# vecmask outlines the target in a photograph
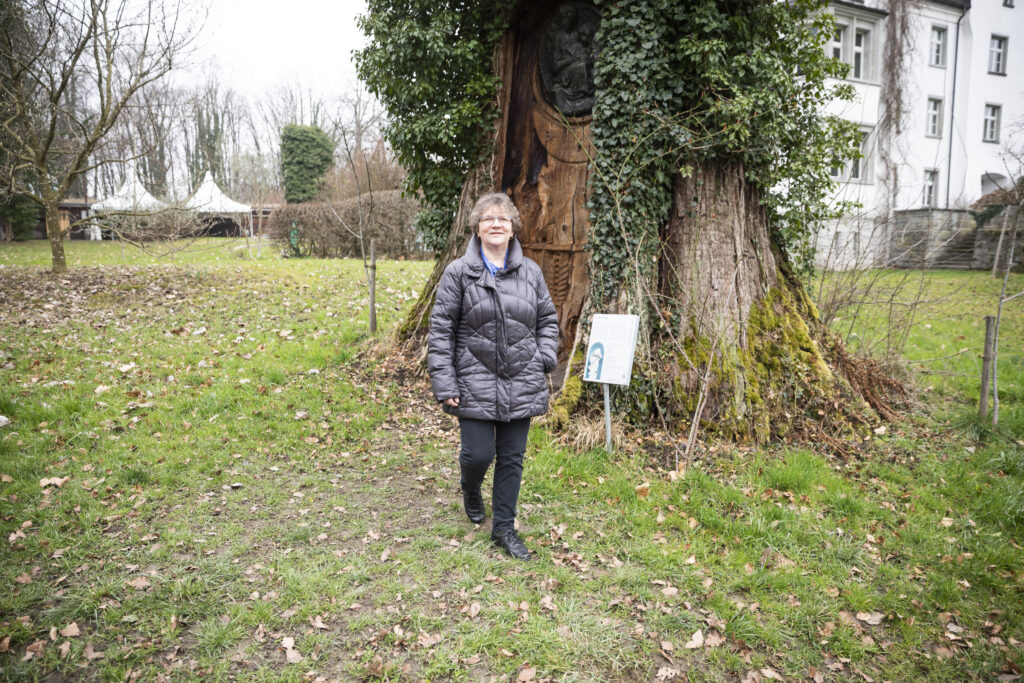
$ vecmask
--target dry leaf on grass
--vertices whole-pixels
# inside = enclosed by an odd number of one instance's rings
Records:
[[[428,648],[435,646],[441,642],[442,638],[440,634],[429,634],[423,631],[420,631],[417,641],[421,647]]]
[[[59,632],[61,635],[67,638],[81,636],[80,630],[76,622],[72,622]]]
[[[876,612],[869,613],[860,611],[855,614],[857,619],[871,625],[879,625],[884,619],[886,615]]]
[[[698,629],[691,637],[689,641],[683,646],[687,649],[698,649],[704,645],[704,637],[702,631]]]
[[[43,655],[45,647],[45,641],[41,640],[36,640],[26,648],[26,651],[22,659],[23,663],[29,661],[37,656],[41,657]]]
[[[659,681],[668,681],[676,679],[680,674],[679,670],[668,667],[660,667],[656,675],[656,679]]]
[[[87,660],[91,661],[98,659],[102,659],[106,654],[102,651],[95,651],[91,642],[87,642],[84,649],[83,653]]]
[[[285,651],[287,663],[297,663],[303,661],[304,658],[294,646],[294,637],[284,637],[281,642],[281,646]]]
[[[147,577],[143,576],[140,576],[127,582],[127,585],[136,589],[141,590],[147,588],[151,586],[151,584]]]
[[[535,680],[537,671],[536,667],[524,667],[519,673],[517,680],[521,683],[527,683]]]

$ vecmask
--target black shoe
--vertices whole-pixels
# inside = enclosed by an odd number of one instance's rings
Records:
[[[514,559],[527,561],[533,559],[531,554],[514,529],[510,529],[498,535],[491,535],[492,541]]]
[[[479,524],[483,522],[485,517],[485,509],[483,500],[479,488],[474,491],[463,490],[464,509],[469,520],[475,524]]]

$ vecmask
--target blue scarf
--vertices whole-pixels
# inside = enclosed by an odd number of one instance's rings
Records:
[[[498,271],[504,269],[507,263],[508,249],[507,247],[502,265],[500,267],[494,265],[489,261],[484,253],[481,242],[480,248],[480,252],[483,262],[493,278]]]

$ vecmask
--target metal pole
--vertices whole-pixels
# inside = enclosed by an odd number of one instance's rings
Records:
[[[377,321],[375,301],[376,258],[375,251],[375,243],[373,239],[370,240],[370,262],[369,269],[370,273],[369,282],[369,329],[371,333],[375,333],[377,329]]]
[[[987,415],[991,366],[993,351],[993,345],[995,325],[995,316],[985,316],[985,338],[983,356],[979,409],[979,421],[984,421]]]
[[[606,452],[611,453],[612,451],[611,413],[610,406],[610,400],[609,385],[606,383],[602,383],[603,390],[605,418],[606,438]]]

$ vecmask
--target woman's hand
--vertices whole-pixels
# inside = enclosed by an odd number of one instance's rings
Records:
[[[459,407],[459,397],[454,397],[452,398],[448,398],[443,401],[444,404],[453,407]]]

